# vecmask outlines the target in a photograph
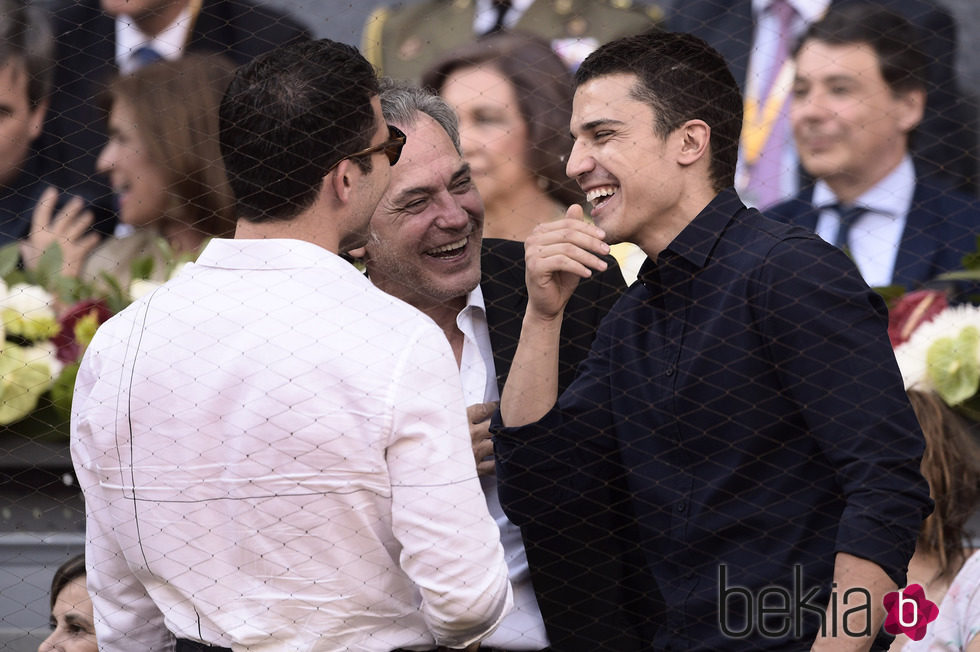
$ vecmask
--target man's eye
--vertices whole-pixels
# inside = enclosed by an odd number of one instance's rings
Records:
[[[607,138],[611,136],[614,132],[610,130],[602,130],[594,132],[594,140],[602,140]]]
[[[467,192],[471,188],[472,182],[471,177],[465,177],[465,178],[458,180],[454,185],[452,189],[453,193],[462,193]]]

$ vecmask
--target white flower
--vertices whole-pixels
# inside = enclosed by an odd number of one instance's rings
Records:
[[[980,369],[980,347],[977,342],[980,331],[980,307],[969,305],[960,305],[947,308],[915,330],[909,340],[895,349],[895,355],[904,379],[906,389],[939,392],[949,404],[956,404],[965,399],[952,397],[976,393],[977,374]]]
[[[54,308],[55,300],[53,296],[42,288],[38,286],[20,283],[10,287],[0,301],[0,312],[7,333],[33,340],[49,338],[57,334],[59,327]]]

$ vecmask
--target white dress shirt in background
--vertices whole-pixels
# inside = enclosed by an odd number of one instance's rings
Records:
[[[385,652],[397,647],[445,645],[459,648],[486,635],[509,610],[512,598],[502,548],[476,475],[456,362],[442,330],[419,312],[373,287],[354,267],[318,246],[295,240],[215,240],[172,281],[129,307],[99,329],[79,372],[72,417],[71,453],[86,500],[88,587],[92,595],[101,651],[172,650],[173,635],[254,652],[329,650]]]
[[[514,593],[514,610],[504,618],[499,627],[482,644],[504,650],[539,650],[548,647],[549,643],[542,617],[532,587],[529,568],[520,528],[511,523],[504,513],[499,501],[495,473],[480,477],[489,512],[498,525]],[[464,335],[460,367],[465,403],[469,405],[500,400],[482,290],[478,285],[468,296],[467,304],[457,317],[457,325]]]
[[[860,196],[855,203],[868,211],[856,219],[850,228],[848,251],[868,285],[874,287],[891,285],[897,257],[912,201],[916,183],[914,165],[910,157],[906,156],[898,166],[876,185]],[[814,187],[812,205],[822,208],[814,231],[829,243],[835,242],[840,223],[837,211],[824,208],[838,203],[836,196],[825,182],[819,180]]]

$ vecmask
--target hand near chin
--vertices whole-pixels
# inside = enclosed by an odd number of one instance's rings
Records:
[[[604,233],[600,228],[586,221],[581,206],[573,205],[568,210],[564,219],[539,224],[525,242],[526,280],[529,294],[528,313],[533,313],[538,318],[550,320],[559,317],[580,279],[590,277],[594,271],[604,271],[608,265],[600,256],[608,254],[609,246],[603,241]]]

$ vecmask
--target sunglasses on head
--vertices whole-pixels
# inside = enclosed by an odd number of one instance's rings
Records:
[[[388,124],[389,135],[389,139],[383,142],[346,156],[335,163],[326,171],[325,176],[344,160],[362,157],[381,151],[387,156],[390,166],[395,165],[399,159],[403,148],[406,142],[406,136],[401,130],[394,126]]]

